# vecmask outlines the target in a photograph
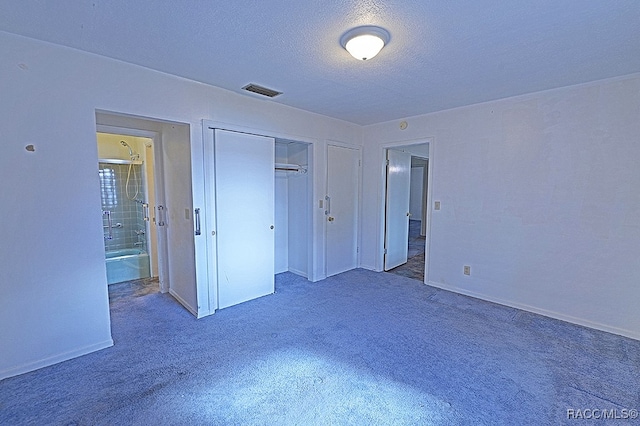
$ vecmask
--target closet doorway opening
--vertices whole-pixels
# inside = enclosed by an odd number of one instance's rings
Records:
[[[310,167],[311,144],[297,141],[275,138],[275,234],[275,273],[290,272],[307,278],[311,278],[312,262],[312,211],[311,207],[313,203],[311,196],[312,174]]]

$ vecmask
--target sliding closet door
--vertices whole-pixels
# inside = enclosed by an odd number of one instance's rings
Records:
[[[216,219],[215,234],[217,251],[218,308],[224,308],[274,292],[274,152],[275,140],[271,138],[216,129],[214,136],[215,198]]]

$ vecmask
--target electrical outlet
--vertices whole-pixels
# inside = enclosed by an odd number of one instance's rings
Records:
[[[465,275],[470,275],[470,266],[466,265],[465,265],[463,269],[464,276]]]

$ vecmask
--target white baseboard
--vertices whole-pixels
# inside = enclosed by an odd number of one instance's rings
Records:
[[[300,270],[298,270],[294,268],[289,268],[288,271],[292,273],[303,277],[308,279],[308,275],[307,273]]]
[[[46,358],[34,361],[7,369],[0,372],[0,380],[29,372],[55,364],[93,352],[113,346],[113,340],[109,339],[92,345],[86,346],[69,351]]]
[[[383,272],[383,268],[382,268],[375,266],[365,264],[361,264],[357,267],[364,269],[376,272]]]
[[[206,315],[199,316],[199,314],[198,310],[194,308],[181,297],[172,289],[169,289],[169,294],[174,298],[184,307],[192,314],[197,318],[199,318]]]

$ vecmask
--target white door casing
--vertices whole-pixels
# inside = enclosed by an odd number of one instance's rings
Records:
[[[359,201],[360,153],[358,149],[335,145],[327,145],[327,195],[325,201],[326,238],[326,275],[331,276],[357,267],[358,251],[358,223]]]
[[[162,148],[162,141],[159,135],[154,136],[154,167],[155,171],[154,175],[156,192],[155,197],[155,204],[153,207],[153,223],[156,228],[157,237],[158,267],[158,273],[160,292],[168,292],[170,288],[169,275],[168,247],[166,223],[166,219],[167,213],[165,208],[166,204],[166,197],[164,189],[164,179],[163,181],[164,172]]]
[[[387,271],[407,262],[408,254],[408,237],[410,213],[411,159],[411,154],[397,150],[388,149],[387,154],[386,205],[385,220],[385,245],[384,270]]]
[[[423,190],[422,199],[422,204],[421,227],[420,236],[426,236],[427,228],[428,205],[427,201],[428,195],[428,187],[429,183],[428,179],[429,161],[430,160],[426,159],[423,171],[423,184],[422,188]]]

